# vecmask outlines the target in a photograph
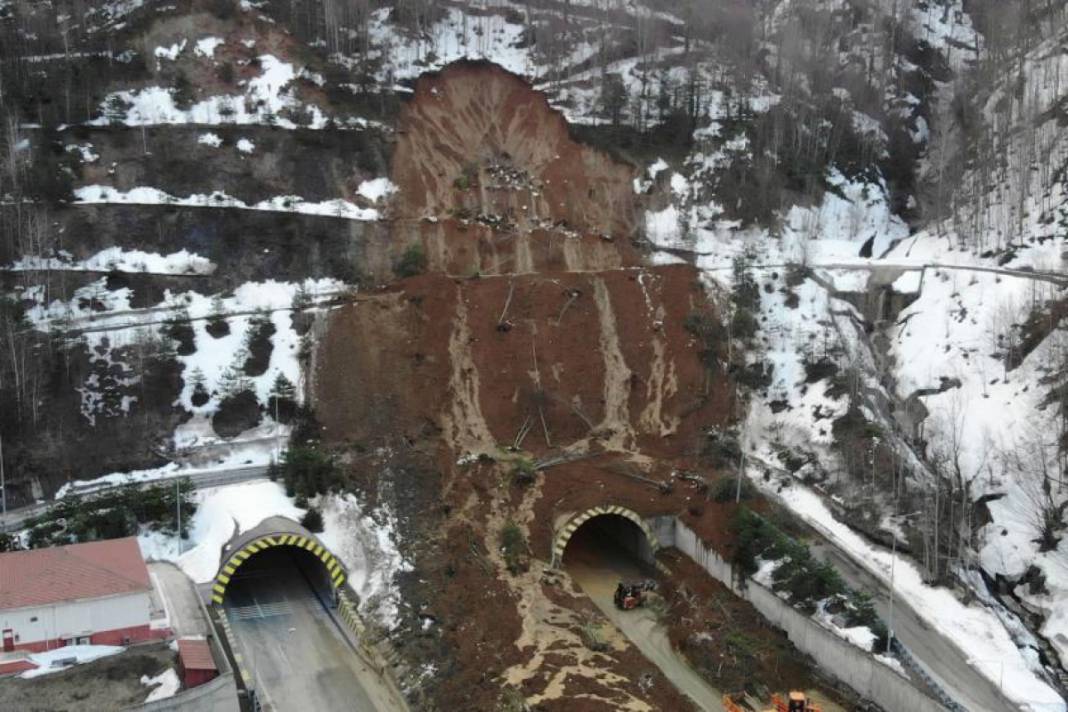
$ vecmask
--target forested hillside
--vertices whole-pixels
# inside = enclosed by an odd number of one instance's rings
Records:
[[[119,0],[111,2],[0,0],[0,434],[9,508],[50,497],[71,482],[133,472],[143,475],[275,462],[285,443],[335,450],[356,489],[394,510],[405,555],[447,579],[429,560],[465,561],[475,543],[518,521],[527,536],[543,535],[539,497],[482,492],[488,511],[452,499],[451,476],[478,459],[486,442],[523,444],[516,432],[544,430],[544,459],[594,444],[648,478],[662,462],[718,477],[738,476],[868,564],[876,578],[902,577],[903,592],[1021,709],[1062,709],[1068,644],[1068,8],[1065,0],[535,0],[530,2],[415,0]],[[472,680],[431,675],[458,663],[445,642],[415,636],[429,583],[396,570],[402,605],[391,635],[408,663],[405,684],[444,710]],[[446,545],[421,517],[441,496]],[[528,322],[538,325],[522,348],[493,341]],[[577,353],[588,381],[548,370]],[[526,680],[512,650],[493,669]],[[601,271],[648,270],[635,285]],[[520,386],[532,348],[537,387]],[[522,499],[514,521],[495,507]],[[620,682],[619,702],[645,694]],[[426,409],[459,402],[442,421]]]

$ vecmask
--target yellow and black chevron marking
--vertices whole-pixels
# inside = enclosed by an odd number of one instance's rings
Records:
[[[334,589],[340,588],[346,580],[344,572],[338,560],[327,550],[313,538],[295,534],[278,534],[260,537],[247,543],[226,562],[216,577],[212,589],[212,602],[218,605],[222,604],[227,586],[238,568],[255,553],[274,546],[293,546],[307,550],[319,558],[327,569]]]
[[[554,540],[552,552],[552,563],[554,567],[559,565],[568,542],[576,530],[589,520],[595,517],[605,515],[617,515],[628,519],[635,523],[644,532],[652,550],[657,551],[660,547],[657,538],[641,516],[629,509],[613,505],[592,508],[584,511],[571,518],[558,532]]]
[[[233,635],[230,622],[226,613],[220,614],[220,621],[223,628],[224,634],[229,643],[238,672],[246,688],[252,686],[252,677],[244,663],[242,654],[237,651],[236,642],[236,637]]]
[[[374,658],[374,653],[365,634],[366,630],[363,623],[356,610],[355,606],[344,591],[338,591],[338,611],[342,620],[349,629],[355,634],[357,642],[363,651],[364,655],[370,658]]]

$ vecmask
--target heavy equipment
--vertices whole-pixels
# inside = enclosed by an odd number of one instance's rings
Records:
[[[821,712],[821,708],[806,697],[802,691],[789,691],[787,699],[776,693],[771,695],[772,707],[766,709],[765,712]],[[730,695],[726,695],[721,699],[726,712],[747,712]]]
[[[618,582],[616,590],[613,599],[616,607],[622,610],[630,610],[644,605],[646,592],[655,590],[656,586],[656,582],[648,579],[640,582]]]

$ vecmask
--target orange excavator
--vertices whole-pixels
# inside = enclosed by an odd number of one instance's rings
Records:
[[[821,708],[806,697],[804,693],[799,691],[791,691],[785,700],[778,694],[771,695],[772,707],[765,712],[821,712]],[[726,712],[749,712],[735,702],[730,695],[725,695],[722,700]]]

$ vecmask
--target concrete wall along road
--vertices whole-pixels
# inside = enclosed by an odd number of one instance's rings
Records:
[[[136,708],[132,708],[129,712],[238,712],[239,704],[235,689],[235,683],[232,671],[218,676],[209,682],[187,691],[183,691],[172,697],[148,703]]]
[[[212,633],[207,638],[213,658],[218,668],[219,675],[207,683],[188,690],[184,690],[172,697],[148,703],[131,709],[126,712],[241,712],[234,670],[220,642]],[[203,601],[200,599],[200,611],[206,621],[211,620]]]
[[[660,517],[653,521],[653,527],[663,546],[673,545],[688,556],[741,597],[747,600],[770,622],[783,630],[798,649],[814,658],[821,668],[839,679],[860,695],[876,703],[885,710],[917,712],[945,712],[945,708],[910,680],[879,661],[872,655],[851,644],[809,617],[794,609],[769,589],[752,580],[747,580],[743,589],[734,584],[732,566],[700,541],[694,532],[674,517]]]

